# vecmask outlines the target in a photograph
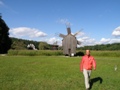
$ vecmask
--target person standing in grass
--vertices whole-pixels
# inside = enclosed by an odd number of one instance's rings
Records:
[[[90,88],[90,77],[92,69],[94,68],[95,71],[96,69],[96,62],[93,56],[90,55],[90,50],[86,50],[86,55],[83,56],[81,61],[80,64],[80,71],[83,72],[85,83],[86,90],[89,90]]]

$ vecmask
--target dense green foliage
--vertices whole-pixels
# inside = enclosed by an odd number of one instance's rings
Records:
[[[12,37],[11,38],[12,42],[11,49],[14,50],[25,50],[29,48],[27,48],[28,44],[33,44],[34,45],[36,49],[45,50],[52,50],[52,46],[54,45],[51,45],[45,42],[34,41],[30,40],[20,39]]]
[[[46,42],[42,42],[40,43],[39,44],[39,50],[43,50],[50,49],[50,47]]]
[[[38,56],[32,57],[26,56],[0,56],[0,90],[85,90],[83,74],[80,72],[79,68],[79,64],[81,60],[81,57],[75,57],[69,58],[71,57],[52,56]],[[92,85],[92,89],[90,90],[120,90],[120,85],[119,87],[120,79],[120,66],[120,59],[116,57],[95,57],[95,58],[97,62],[97,67],[96,71],[93,71],[91,77]],[[118,69],[115,72],[114,67],[116,66],[116,64]]]
[[[9,28],[0,15],[0,54],[8,53],[6,52],[11,48],[11,44],[12,44],[10,37],[9,39],[9,35],[8,31],[9,33]]]
[[[58,56],[61,55],[59,56],[63,55],[64,57],[63,52],[62,50],[9,50],[8,53],[8,55],[13,56],[11,55],[16,55],[31,56]],[[120,57],[120,51],[91,51],[91,54],[94,56],[105,57],[103,56],[114,57]],[[85,49],[84,51],[82,50],[78,51],[80,50],[78,50],[75,56],[83,56],[85,53]]]
[[[113,50],[111,51],[116,50],[120,50],[120,43],[114,43],[112,44],[106,44],[98,45],[90,46],[86,46],[78,48],[78,50],[84,50],[88,49],[93,50]]]
[[[11,38],[12,42],[11,49],[18,50],[23,50],[27,49],[27,45],[30,44],[34,44],[37,49],[38,49],[38,46],[40,42],[30,40],[20,39],[12,37]]]
[[[29,56],[59,56],[63,55],[62,51],[60,50],[52,50],[54,51],[50,50],[9,50],[8,53],[8,55],[13,56],[11,55],[16,55]]]

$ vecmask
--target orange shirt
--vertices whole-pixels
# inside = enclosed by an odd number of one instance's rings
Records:
[[[96,68],[96,62],[93,56],[88,56],[86,55],[82,57],[82,60],[80,64],[80,70],[83,71],[83,69],[89,70],[93,70],[92,69],[93,66],[95,70]]]

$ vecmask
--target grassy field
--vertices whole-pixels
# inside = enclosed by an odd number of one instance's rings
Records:
[[[84,80],[83,75],[79,70],[79,64],[81,60],[81,57],[74,57],[54,56],[0,56],[0,90],[85,90],[84,84]],[[95,58],[97,62],[97,67],[96,71],[92,71],[91,79],[92,81],[92,89],[90,90],[120,90],[120,58],[118,57],[95,57]],[[117,65],[117,69],[115,72],[114,68],[116,64]]]

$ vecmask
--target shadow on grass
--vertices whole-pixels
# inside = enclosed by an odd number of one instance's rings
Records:
[[[92,89],[93,84],[99,81],[100,84],[102,84],[103,80],[101,77],[97,77],[90,80],[90,89]]]

